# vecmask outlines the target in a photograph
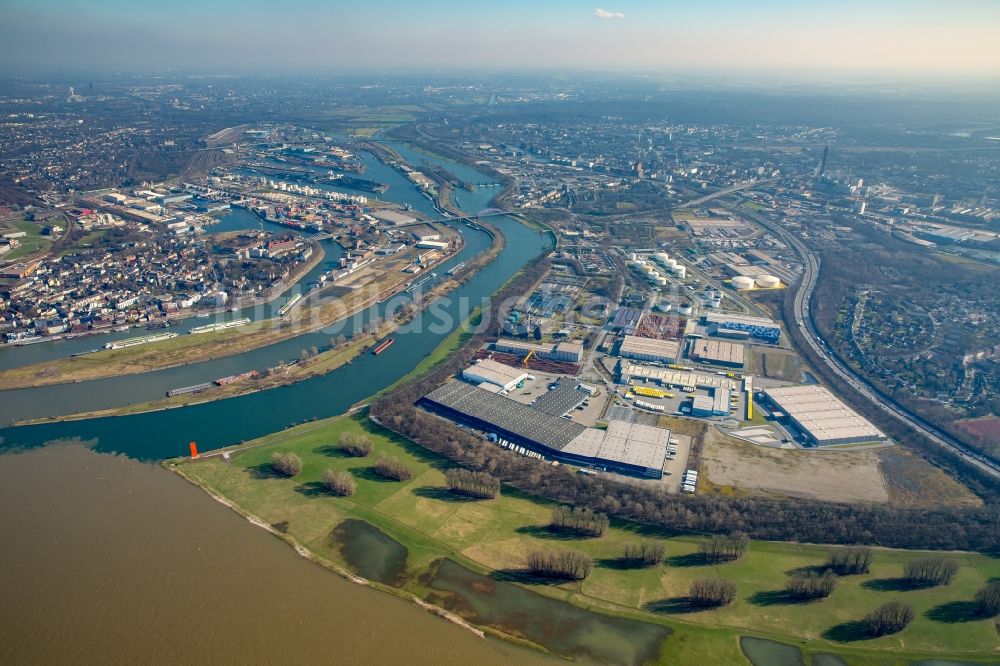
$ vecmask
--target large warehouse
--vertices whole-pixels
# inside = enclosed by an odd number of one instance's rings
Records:
[[[670,430],[612,420],[606,430],[585,427],[556,414],[568,403],[564,398],[569,389],[562,386],[558,399],[549,402],[562,404],[548,412],[470,385],[458,380],[452,380],[422,398],[422,403],[437,413],[480,429],[495,432],[502,437],[561,461],[594,467],[646,478],[661,478],[667,454]],[[536,404],[548,408],[555,406],[539,399]]]
[[[742,331],[753,337],[761,338],[769,342],[776,342],[780,339],[781,331],[775,322],[769,318],[717,313],[711,313],[704,316],[705,324],[719,334],[725,334],[730,331]]]
[[[714,340],[697,339],[692,341],[690,356],[694,360],[733,367],[743,367],[745,360],[745,346],[741,344]]]
[[[497,351],[514,354],[521,356],[526,356],[530,353],[536,356],[553,360],[576,363],[581,361],[583,353],[583,346],[581,342],[567,341],[562,341],[555,344],[545,345],[534,344],[517,340],[499,339],[493,344],[493,348]]]
[[[619,349],[619,354],[624,358],[665,363],[675,363],[681,346],[677,341],[669,340],[661,340],[630,335],[625,335]]]
[[[775,409],[783,413],[811,444],[818,446],[884,441],[887,437],[868,421],[848,407],[825,388],[817,385],[804,385],[778,388],[769,388],[764,391],[765,396]]]
[[[528,373],[518,369],[489,359],[481,359],[462,372],[463,378],[476,384],[489,384],[495,386],[500,390],[511,390],[519,383],[529,377]]]

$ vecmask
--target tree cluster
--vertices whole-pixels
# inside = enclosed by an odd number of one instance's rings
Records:
[[[866,633],[873,637],[877,637],[897,633],[903,629],[913,620],[915,615],[912,608],[909,604],[895,600],[887,603],[874,610],[863,618],[862,623]]]
[[[412,475],[412,471],[401,461],[397,458],[387,456],[383,454],[376,461],[373,467],[374,473],[385,479],[400,481],[405,481],[410,479]]]
[[[298,475],[302,469],[302,462],[300,458],[297,454],[290,452],[281,453],[276,451],[271,458],[271,468],[277,474],[290,478]]]
[[[350,432],[343,432],[338,439],[337,449],[348,455],[356,457],[365,457],[371,454],[373,446],[371,439],[366,435]]]
[[[821,575],[815,572],[801,573],[795,573],[789,577],[785,590],[787,595],[793,599],[804,601],[826,598],[833,592],[837,584],[837,577],[832,570],[828,569]]]
[[[592,558],[582,553],[575,551],[534,551],[528,554],[526,563],[527,569],[530,574],[537,577],[573,580],[583,580],[590,574],[593,566]]]
[[[500,481],[487,472],[478,472],[460,468],[453,468],[446,471],[445,476],[450,492],[479,499],[494,499],[500,492]]]
[[[747,496],[738,497],[671,495],[653,486],[619,483],[607,477],[576,475],[562,466],[552,467],[497,447],[486,446],[482,438],[416,406],[417,401],[471,363],[476,351],[496,337],[517,296],[527,292],[544,276],[549,264],[544,258],[531,263],[491,300],[488,310],[484,310],[483,321],[492,323],[473,335],[467,344],[427,374],[401,385],[372,403],[369,416],[385,427],[465,467],[495,475],[502,483],[552,500],[666,528],[697,532],[724,533],[742,529],[755,539],[845,544],[864,543],[890,547],[1000,552],[1000,504],[974,508],[913,509],[894,506],[860,506],[829,502]]]
[[[977,614],[981,617],[994,617],[1000,614],[1000,580],[990,580],[983,588],[979,588],[974,597],[974,603],[976,607]]]
[[[638,543],[629,543],[624,546],[624,552],[622,560],[624,565],[630,567],[634,568],[656,566],[663,561],[665,554],[665,547],[662,543],[648,542],[642,542]]]
[[[324,488],[332,494],[340,496],[349,496],[354,494],[356,488],[354,478],[348,471],[338,471],[327,469],[324,471],[323,484]]]
[[[552,520],[549,526],[550,530],[557,532],[565,532],[594,537],[600,537],[605,533],[609,525],[609,520],[607,515],[585,507],[571,507],[562,505],[552,511]]]
[[[730,604],[735,598],[737,591],[737,587],[735,583],[729,580],[721,578],[700,578],[693,581],[689,590],[689,600],[692,605],[700,607],[720,607]]]
[[[915,586],[923,586],[927,587],[950,584],[958,569],[958,564],[956,560],[939,557],[924,557],[908,561],[904,567],[904,578]]]
[[[744,555],[749,545],[749,536],[741,532],[734,532],[729,534],[715,535],[704,541],[699,546],[699,551],[707,563],[715,563],[738,560]]]
[[[840,576],[863,574],[868,574],[873,557],[873,552],[871,548],[859,545],[853,545],[846,548],[835,551],[830,554],[827,566]]]

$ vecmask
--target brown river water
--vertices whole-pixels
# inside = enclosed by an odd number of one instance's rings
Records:
[[[0,664],[194,664],[305,663],[508,664],[555,663],[555,659],[496,640],[486,640],[391,595],[354,584],[296,555],[293,549],[180,478],[156,466],[121,457],[95,453],[80,445],[65,444],[0,455]]]

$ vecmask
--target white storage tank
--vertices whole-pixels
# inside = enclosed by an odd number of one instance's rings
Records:
[[[678,265],[672,269],[674,274],[679,278],[686,278],[686,267],[682,265]]]
[[[683,315],[689,315],[692,313],[693,309],[692,305],[688,303],[684,303],[678,306],[678,314]]]
[[[655,283],[659,286],[664,286],[668,283],[667,282],[666,278],[662,276],[657,276],[655,280]]]
[[[733,278],[731,283],[733,287],[738,290],[748,290],[753,288],[755,284],[754,279],[746,276],[741,275]]]
[[[661,252],[653,254],[653,259],[662,265],[668,260],[668,254]]]
[[[760,275],[755,278],[756,285],[762,288],[777,288],[780,284],[780,280],[776,276],[770,275]]]

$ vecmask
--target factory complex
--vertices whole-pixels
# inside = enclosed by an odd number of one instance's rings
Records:
[[[642,477],[658,479],[662,477],[670,443],[670,430],[614,420],[609,421],[607,429],[589,428],[570,420],[565,414],[588,398],[592,390],[571,379],[561,380],[532,404],[526,405],[492,391],[454,379],[423,397],[422,404],[436,413],[511,441],[559,461]]]
[[[810,444],[820,446],[884,441],[887,437],[869,422],[844,404],[825,388],[817,385],[804,385],[765,389],[764,395],[772,406],[772,415],[780,421],[785,418],[798,429]]]

